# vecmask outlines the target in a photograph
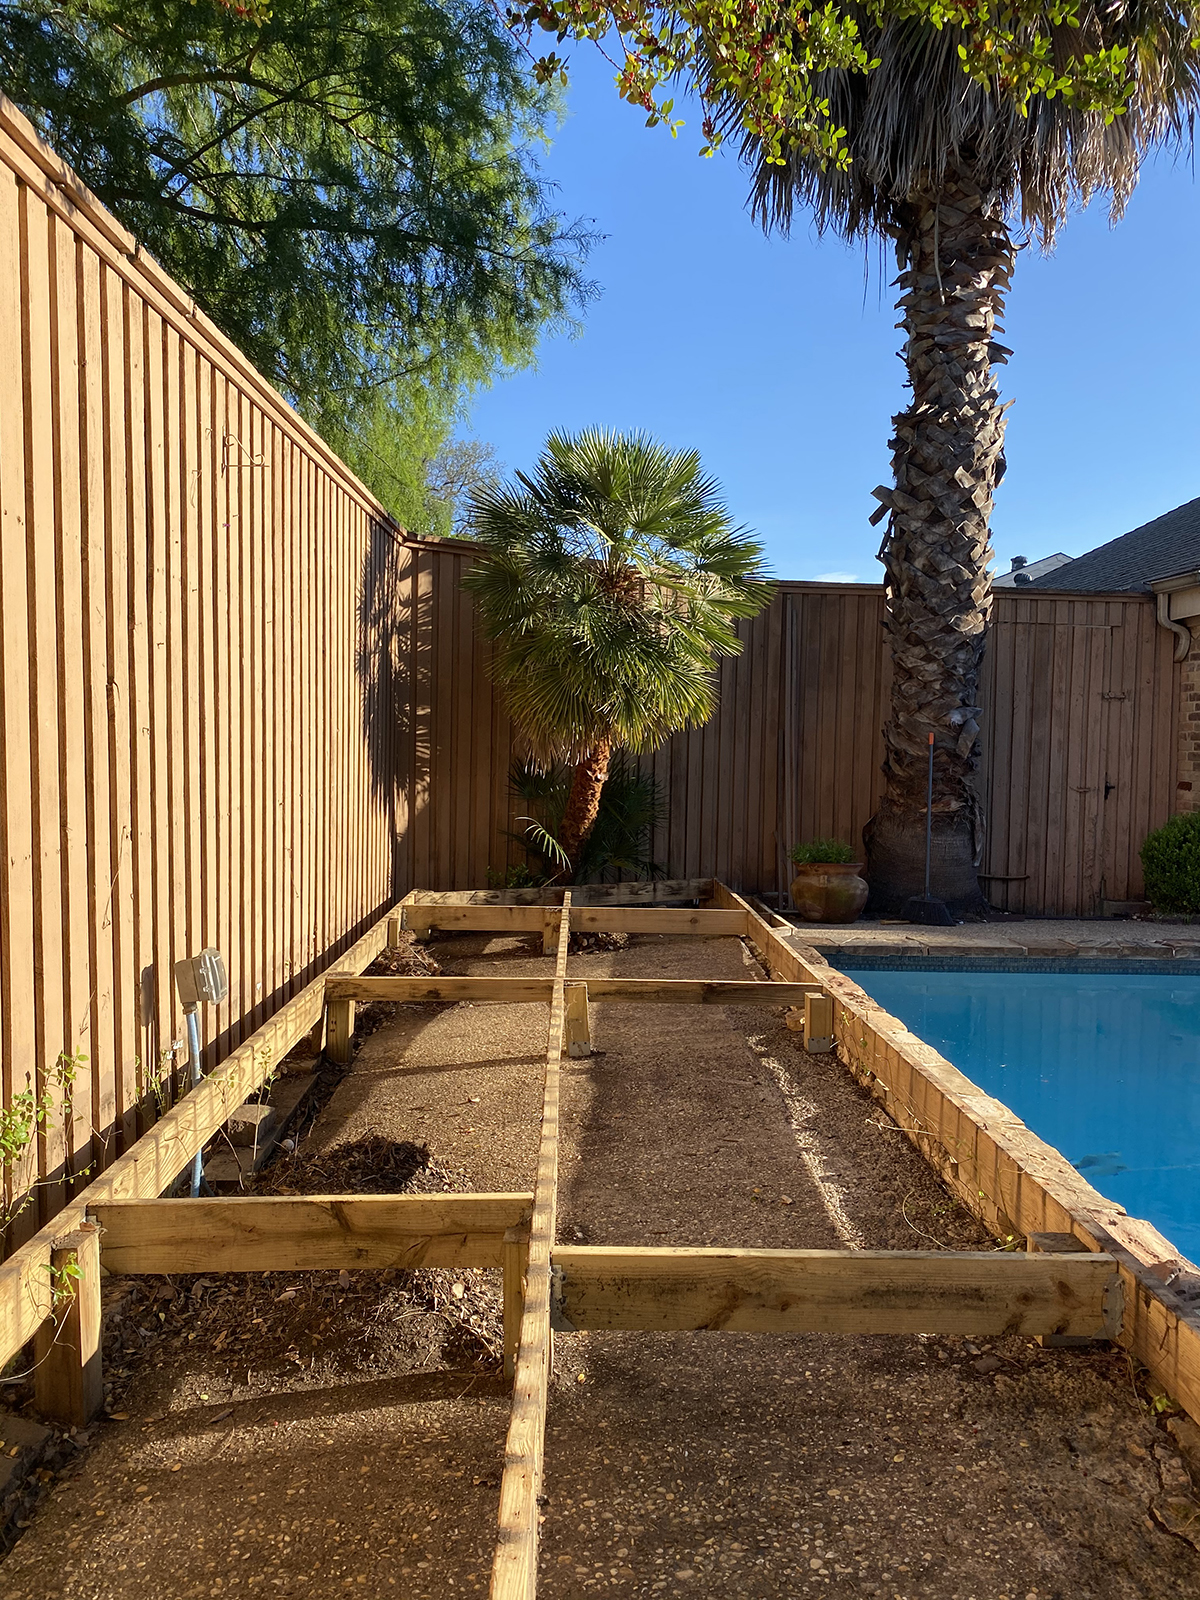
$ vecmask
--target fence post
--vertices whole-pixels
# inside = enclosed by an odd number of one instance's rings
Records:
[[[40,1413],[64,1426],[84,1426],[100,1412],[103,1402],[103,1379],[101,1345],[100,1235],[97,1225],[84,1222],[79,1229],[58,1241],[50,1254],[54,1304],[51,1317],[40,1328],[35,1340],[35,1402]]]

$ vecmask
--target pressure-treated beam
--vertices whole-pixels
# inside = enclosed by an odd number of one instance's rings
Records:
[[[583,907],[572,908],[571,931],[643,933],[712,936],[741,936],[747,932],[747,913],[737,910],[647,908],[637,907]]]
[[[477,1194],[301,1196],[129,1201],[97,1204],[89,1210],[101,1229],[101,1265],[115,1274],[250,1272],[366,1268],[499,1267],[504,1264],[503,1243],[507,1231],[529,1225],[533,1194]]]
[[[372,976],[329,979],[325,988],[328,1004],[348,1001],[518,1003],[536,1001],[551,1002],[555,980],[537,977],[442,976],[436,977]],[[762,1004],[788,1007],[802,1005],[807,997],[822,995],[818,984],[715,980],[608,978],[588,978],[585,982],[590,1001],[666,1004]]]
[[[407,904],[403,911],[405,928],[416,934],[426,933],[433,928],[450,931],[526,932],[544,934],[546,908],[536,905],[473,905]]]
[[[65,1427],[82,1427],[95,1418],[103,1407],[103,1392],[100,1260],[97,1231],[84,1222],[77,1231],[59,1240],[51,1255],[52,1316],[39,1330],[35,1342],[35,1403],[41,1414]]]
[[[525,1296],[516,1356],[512,1406],[505,1448],[505,1465],[501,1481],[497,1536],[489,1600],[532,1600],[536,1590],[539,1521],[549,1380],[552,1357],[550,1259],[556,1229],[561,1061],[565,1036],[565,982],[569,941],[570,891],[565,892],[562,911],[547,1046],[542,1119],[534,1203],[524,1280]]]
[[[717,980],[601,978],[587,977],[586,984],[588,998],[592,1003],[601,1001],[629,1003],[799,1006],[807,997],[820,995],[822,991],[817,984]]]
[[[342,1000],[405,1002],[461,1001],[507,1003],[540,1002],[549,1003],[553,997],[554,981],[551,977],[505,977],[447,976],[431,977],[373,976],[328,980],[326,991],[327,1001]]]
[[[744,911],[643,906],[598,905],[573,908],[570,925],[572,931],[672,934],[711,936],[739,936],[747,933],[747,915]],[[499,933],[541,933],[545,940],[547,908],[535,905],[455,905],[421,903],[404,905],[405,928],[421,937],[434,928],[450,931],[485,931]]]
[[[1109,1255],[1031,1256],[999,1252],[987,1253],[635,1248],[555,1247],[552,1259],[556,1326],[581,1330],[815,1332],[859,1334],[932,1333],[991,1336],[1057,1334],[1114,1339],[1120,1327],[1123,1299],[1116,1263]]]
[[[0,1368],[7,1363],[35,1333],[51,1312],[51,1254],[61,1236],[77,1228],[94,1202],[158,1195],[168,1187],[244,1100],[259,1087],[288,1051],[323,1018],[326,980],[335,973],[359,973],[386,947],[388,920],[385,916],[345,953],[233,1050],[226,1060],[170,1110],[52,1220],[0,1266]]]

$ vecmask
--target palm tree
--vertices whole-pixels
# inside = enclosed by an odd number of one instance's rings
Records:
[[[996,338],[1017,251],[1013,227],[1035,230],[1047,244],[1073,205],[1107,191],[1116,216],[1133,190],[1146,152],[1164,141],[1190,135],[1200,76],[1193,9],[1144,0],[1126,5],[1094,0],[1081,8],[1079,29],[1054,28],[1056,68],[1101,44],[1129,46],[1130,97],[1126,111],[1112,120],[1077,109],[1067,97],[1039,95],[1023,110],[997,86],[970,81],[963,72],[956,33],[918,20],[882,20],[866,9],[855,11],[874,70],[825,72],[817,81],[835,126],[845,127],[849,165],[837,168],[798,150],[772,165],[751,138],[742,149],[755,174],[751,201],[760,222],[787,230],[798,206],[810,207],[818,228],[849,238],[894,240],[900,271],[898,304],[911,402],[893,421],[894,487],[874,491],[881,504],[871,520],[890,519],[882,547],[893,674],[881,803],[864,831],[874,907],[892,910],[923,889],[928,739],[935,735],[933,893],[961,911],[983,907],[977,876],[985,824],[973,780],[979,757],[978,682],[991,606],[989,517],[1004,467],[1004,419],[993,368],[1010,353]],[[1063,337],[1090,337],[1082,328]]]
[[[756,614],[769,599],[758,543],[732,522],[714,480],[704,474],[696,451],[672,452],[646,436],[589,430],[575,436],[552,434],[532,474],[512,484],[483,484],[472,495],[469,529],[483,547],[483,558],[463,580],[475,596],[482,627],[494,643],[492,670],[533,756],[543,762],[566,759],[575,767],[558,843],[573,862],[594,822],[613,750],[648,751],[678,730],[704,723],[718,700],[715,657],[740,653],[735,621]]]

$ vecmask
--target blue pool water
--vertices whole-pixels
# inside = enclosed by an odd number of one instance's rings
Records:
[[[1136,1215],[1151,1220],[1187,1257],[1200,1262],[1200,976],[1103,973],[866,970],[842,968],[880,1004],[1065,1155],[1098,1190]]]

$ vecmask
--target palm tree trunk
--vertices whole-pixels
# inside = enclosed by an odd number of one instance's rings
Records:
[[[989,522],[995,489],[1004,473],[1004,418],[992,367],[1010,352],[993,341],[1015,258],[1006,223],[964,165],[912,204],[909,233],[899,242],[905,353],[913,402],[893,420],[894,489],[875,491],[890,522],[881,552],[888,590],[885,622],[892,655],[891,706],[885,729],[884,794],[865,831],[873,909],[894,910],[923,889],[929,733],[935,737],[932,893],[959,912],[985,909],[977,874],[982,849],[983,815],[973,781],[979,758],[978,683],[991,607]]]
[[[590,832],[598,813],[602,789],[607,778],[612,749],[612,740],[604,737],[576,767],[562,822],[559,842],[572,864],[573,869],[578,869],[580,848]]]

